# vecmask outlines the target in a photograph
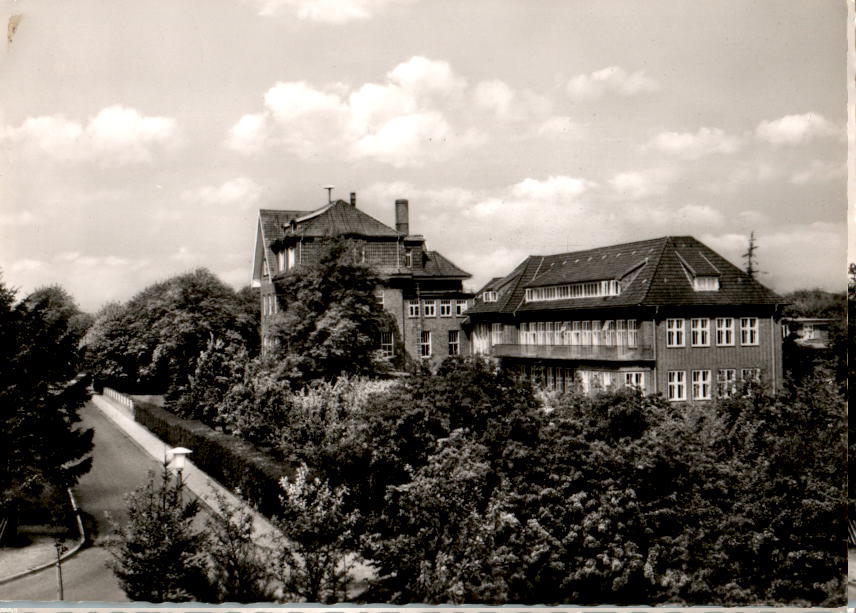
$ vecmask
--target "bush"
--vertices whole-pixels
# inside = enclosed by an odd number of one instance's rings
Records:
[[[230,490],[238,492],[267,516],[277,515],[279,507],[280,478],[294,475],[294,469],[289,465],[278,461],[259,450],[251,444],[233,436],[216,431],[196,420],[185,420],[149,402],[135,402],[135,419],[172,446],[184,446],[193,450],[192,459],[195,464]]]

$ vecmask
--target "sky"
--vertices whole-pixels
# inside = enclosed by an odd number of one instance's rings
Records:
[[[470,289],[508,272],[524,258],[667,235],[693,235],[738,265],[754,230],[760,281],[780,293],[800,288],[844,289],[847,254],[847,10],[844,0],[726,0],[690,3],[683,0],[247,0],[98,1],[0,0],[7,36],[0,43],[0,276],[22,296],[40,286],[59,283],[88,311],[129,298],[153,282],[203,266],[237,289],[249,283],[259,207],[314,210],[327,203],[325,185],[335,185],[334,199],[356,191],[359,208],[393,226],[395,198],[409,198],[411,232],[425,235],[428,245],[471,273]]]

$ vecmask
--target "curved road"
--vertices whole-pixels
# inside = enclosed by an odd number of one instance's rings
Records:
[[[123,524],[126,519],[124,495],[145,482],[148,470],[159,470],[159,464],[147,454],[89,401],[80,412],[84,427],[94,427],[93,467],[91,471],[81,479],[74,491],[81,509],[93,517],[100,535],[112,531],[104,513],[109,512],[114,519]],[[110,556],[104,548],[91,545],[63,563],[64,601],[128,602],[127,598],[106,564]],[[57,596],[55,567],[53,567],[0,586],[0,600],[25,601],[55,601]]]

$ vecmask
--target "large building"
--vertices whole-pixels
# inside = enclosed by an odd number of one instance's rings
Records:
[[[506,276],[490,281],[477,295],[467,323],[472,326],[471,344],[474,353],[493,356],[545,388],[565,391],[576,385],[587,391],[616,386],[638,386],[647,393],[661,393],[671,401],[703,401],[733,394],[745,380],[761,381],[777,389],[782,383],[782,357],[781,298],[696,239],[686,236],[661,238],[557,255],[529,257]]]
[[[359,209],[356,204],[356,195],[352,193],[349,202],[338,200],[314,210],[286,210],[260,209],[253,267],[253,286],[261,289],[262,336],[263,348],[268,346],[270,317],[280,309],[272,280],[275,276],[313,260],[323,239],[333,237],[347,238],[353,242],[361,260],[375,269],[383,281],[377,289],[377,300],[396,320],[397,330],[384,332],[378,342],[385,355],[400,363],[405,354],[416,360],[435,365],[450,355],[466,354],[470,351],[460,326],[472,296],[463,290],[463,281],[471,276],[437,252],[428,250],[424,236],[411,234],[409,226],[409,202],[403,199],[395,201],[395,228],[389,227]]]

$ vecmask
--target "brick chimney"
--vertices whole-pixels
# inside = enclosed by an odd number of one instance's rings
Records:
[[[351,191],[350,196],[350,204],[352,207],[356,207],[356,193]]]
[[[395,217],[396,231],[406,235],[409,235],[409,204],[407,199],[397,199],[395,202]]]

